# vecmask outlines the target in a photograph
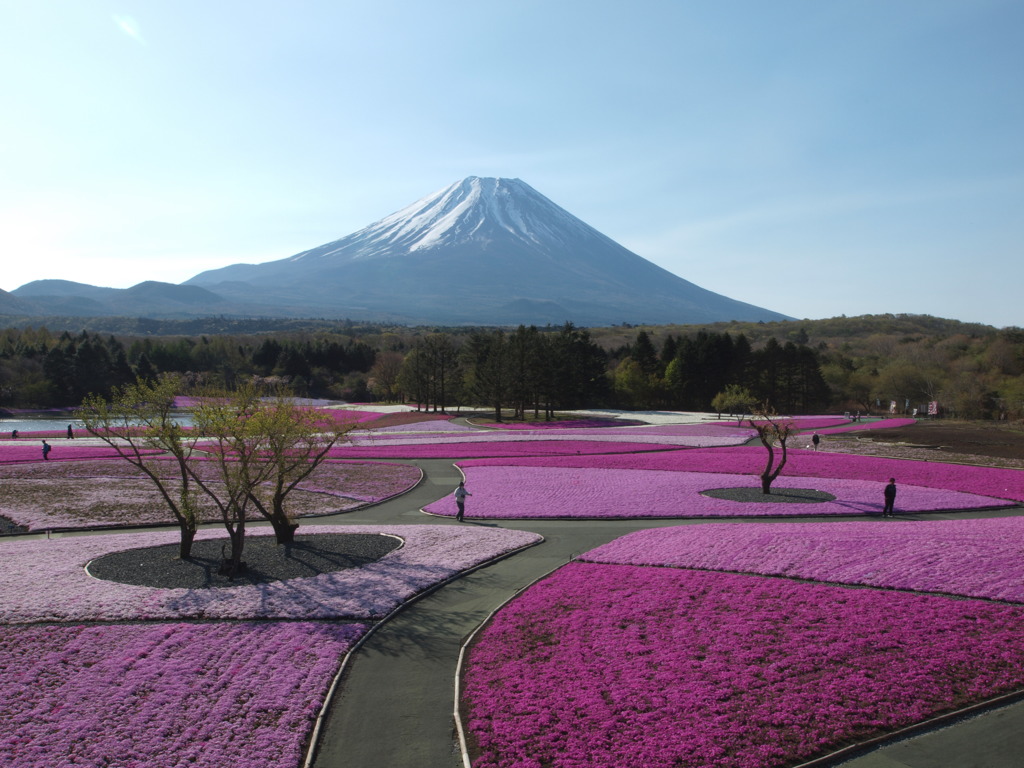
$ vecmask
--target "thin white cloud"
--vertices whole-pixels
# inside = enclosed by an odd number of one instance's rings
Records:
[[[114,14],[112,18],[114,22],[123,33],[137,42],[144,45],[146,44],[137,21],[133,17]]]

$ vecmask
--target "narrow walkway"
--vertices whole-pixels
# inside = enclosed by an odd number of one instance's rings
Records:
[[[314,768],[462,768],[454,727],[454,678],[459,650],[465,638],[494,610],[519,590],[579,554],[637,529],[721,522],[721,520],[664,520],[467,522],[462,525],[484,525],[534,531],[546,537],[544,543],[462,577],[414,603],[378,629],[354,656],[329,708],[313,764]],[[1020,768],[1024,747],[1024,701],[980,715],[955,725],[887,746],[843,764],[851,768]],[[394,500],[357,512],[317,519],[316,523],[371,524],[461,524],[449,519],[423,515],[419,509],[453,491],[461,476],[450,460],[409,461],[424,469],[425,479],[410,492]],[[467,502],[467,516],[472,517],[472,497]]]

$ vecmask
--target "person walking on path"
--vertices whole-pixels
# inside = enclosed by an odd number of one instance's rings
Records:
[[[461,523],[463,520],[465,509],[465,498],[472,495],[466,490],[464,481],[462,481],[454,492],[457,508],[456,520]]]
[[[884,489],[884,504],[882,516],[894,517],[894,504],[897,490],[894,478],[890,478],[888,483]]]
[[[820,437],[816,431],[812,436],[813,449],[817,452],[820,441]]]
[[[51,446],[44,439],[42,442],[42,454],[44,460],[48,460],[48,456],[51,450]]]
[[[72,425],[69,424],[67,428],[67,439],[74,439],[74,435]]]

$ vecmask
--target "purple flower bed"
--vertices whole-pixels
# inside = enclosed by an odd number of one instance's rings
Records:
[[[793,764],[975,702],[1018,689],[1024,684],[1024,608],[935,596],[848,588],[750,576],[571,562],[506,605],[479,635],[468,656],[463,698],[476,768],[543,766],[554,768],[668,768],[681,765],[758,768]]]
[[[973,493],[1024,502],[1024,470],[948,464],[798,450],[790,451],[783,476],[858,479],[882,482],[889,477],[895,477],[898,483]],[[544,458],[518,458],[514,460],[479,459],[459,463],[464,470],[484,466],[497,465],[571,467],[602,469],[640,469],[757,475],[763,469],[766,454],[763,448],[754,445],[710,450],[695,449],[633,455],[612,455],[578,458],[573,456]]]
[[[173,517],[151,482],[125,460],[106,459],[89,461],[45,462],[0,466],[0,479],[8,480],[0,505],[0,515],[30,530],[171,524]],[[400,494],[412,487],[422,478],[422,472],[417,467],[396,464],[326,461],[302,482],[289,497],[288,511],[297,517],[328,514],[350,510]],[[206,497],[198,496],[200,520],[217,522],[221,514]],[[161,469],[173,489],[178,487],[176,462],[162,460],[153,464]],[[207,481],[220,488],[215,462],[200,462]]]
[[[0,627],[0,715],[4,723],[0,747],[5,766],[170,766],[272,768],[300,765],[316,717],[342,657],[367,629],[363,624],[251,623]]]
[[[592,562],[675,567],[775,575],[815,580],[959,595],[1024,603],[1024,517],[971,520],[879,523],[869,522],[766,524],[754,526],[720,525],[690,526],[633,532],[584,554],[581,559]]]
[[[472,518],[628,518],[843,515],[881,514],[884,482],[783,476],[776,480],[772,489],[810,488],[832,494],[836,500],[815,503],[743,502],[700,495],[703,490],[737,487],[759,487],[759,479],[750,475],[739,475],[637,470],[480,465],[474,464],[463,468],[473,497],[466,503],[467,515]],[[1007,501],[961,492],[904,485],[900,487],[897,506],[899,512],[989,508],[1008,505]],[[447,496],[423,508],[431,514],[455,516],[455,498]]]
[[[400,537],[405,545],[375,562],[358,568],[309,578],[225,588],[198,590],[139,587],[95,579],[84,570],[89,561],[110,552],[174,543],[179,539],[175,531],[0,542],[4,568],[0,570],[0,592],[5,596],[0,608],[0,623],[29,623],[59,621],[172,620],[185,618],[242,619],[265,618],[293,619],[380,618],[419,593],[463,571],[504,554],[542,541],[542,537],[529,532],[489,528],[417,525],[413,526],[302,526],[302,533],[380,533]],[[224,531],[200,530],[196,539],[225,539]],[[273,534],[268,528],[250,529],[248,536]]]

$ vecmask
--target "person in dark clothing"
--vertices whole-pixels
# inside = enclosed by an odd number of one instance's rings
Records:
[[[812,436],[813,449],[817,452],[820,441],[820,436],[815,432]]]
[[[884,493],[884,505],[882,513],[882,517],[894,517],[894,504],[897,490],[894,478],[890,478],[889,483],[885,486]]]
[[[48,460],[48,457],[51,450],[51,446],[44,439],[42,442],[42,454],[44,460]]]
[[[67,439],[74,439],[74,435],[72,425],[69,424],[67,428]]]

